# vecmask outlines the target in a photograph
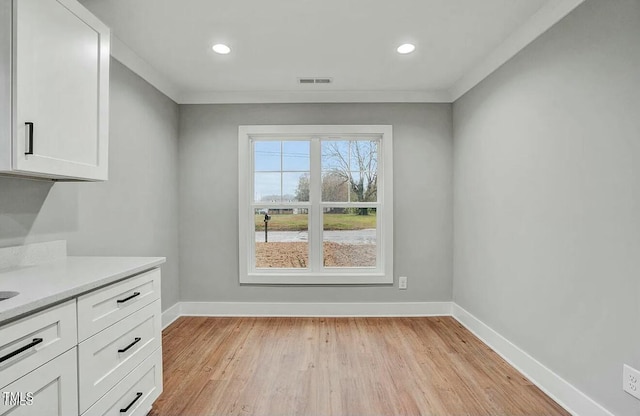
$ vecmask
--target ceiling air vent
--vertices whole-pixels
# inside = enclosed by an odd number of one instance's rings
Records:
[[[298,83],[301,84],[328,84],[332,83],[332,79],[330,78],[298,78]]]

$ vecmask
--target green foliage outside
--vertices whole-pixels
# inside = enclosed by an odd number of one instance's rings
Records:
[[[324,222],[325,230],[356,230],[376,228],[376,217],[375,213],[367,215],[360,215],[356,214],[324,214]],[[273,214],[267,228],[271,231],[302,231],[308,229],[308,215],[304,214]],[[256,231],[264,230],[264,215],[255,215],[255,227]]]

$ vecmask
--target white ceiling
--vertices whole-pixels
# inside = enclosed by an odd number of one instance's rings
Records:
[[[179,103],[200,102],[298,102],[355,101],[453,101],[579,4],[582,0],[239,0],[232,1],[194,0],[82,0],[83,4],[112,28],[113,41],[112,54]],[[332,77],[331,85],[298,85],[297,77]],[[401,55],[395,52],[396,46],[407,42],[414,43],[417,48],[413,54]],[[225,43],[233,49],[230,55],[218,55],[210,49],[214,43]]]

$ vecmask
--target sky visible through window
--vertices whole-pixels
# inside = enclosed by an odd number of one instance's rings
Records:
[[[310,166],[310,141],[255,141],[254,146],[255,192],[255,201],[280,201],[280,196],[285,201],[294,199],[301,176],[309,174]]]
[[[310,141],[306,140],[276,141],[272,140],[254,141],[254,202],[308,202],[310,166]],[[377,142],[373,140],[323,140],[321,144],[321,173],[323,177],[323,200],[337,202],[357,201],[362,202],[376,199],[375,187],[377,174]],[[342,197],[336,199],[324,194],[330,188],[342,188]],[[349,182],[353,188],[350,195]]]

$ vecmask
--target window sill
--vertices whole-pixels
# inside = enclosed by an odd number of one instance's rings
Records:
[[[268,273],[252,273],[240,277],[240,284],[255,285],[378,285],[393,284],[393,275],[371,273],[353,274],[304,274],[284,273],[280,274]]]

